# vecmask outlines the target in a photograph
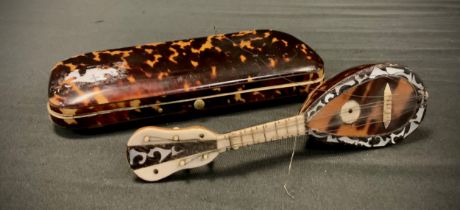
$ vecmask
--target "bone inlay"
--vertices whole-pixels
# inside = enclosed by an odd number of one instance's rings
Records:
[[[388,83],[387,83],[385,88],[384,91],[384,96],[383,109],[382,114],[383,112],[383,121],[385,128],[389,128],[388,127],[391,121],[392,109],[392,94],[391,89]]]

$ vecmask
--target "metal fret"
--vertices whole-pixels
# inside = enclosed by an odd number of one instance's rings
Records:
[[[244,142],[242,132],[244,131],[239,131],[239,134],[241,142],[241,146],[245,146],[243,140]]]
[[[228,136],[228,138],[230,142],[232,148],[234,149],[238,149],[239,147],[237,143],[235,141],[234,143],[235,136],[232,137],[232,136],[231,132]]]
[[[277,121],[275,121],[274,124],[275,128],[276,138],[279,139],[278,130],[277,125]]]
[[[288,126],[288,122],[289,118],[288,117],[285,121],[284,119],[286,130],[286,137],[288,138],[290,136]]]
[[[232,132],[231,136],[229,136],[229,140],[232,147],[236,149],[243,146],[247,146],[255,144],[277,140],[281,140],[301,135],[302,128],[300,127],[301,121],[300,123],[301,116],[289,117],[291,118],[282,119],[277,121],[243,129],[236,131]],[[295,123],[295,132],[290,130],[294,129],[290,123]],[[257,133],[261,130],[263,137],[263,142],[262,137]],[[285,129],[286,134],[283,133],[282,129]],[[281,126],[285,126],[285,128],[279,127]],[[239,138],[240,141],[235,140]],[[273,133],[273,128],[275,130]]]
[[[254,134],[251,126],[249,129],[251,133],[252,141],[254,145],[255,143]],[[256,126],[256,128],[257,128],[257,127]]]
[[[295,119],[296,122],[294,123],[296,124],[297,136],[299,136],[300,135],[299,130],[298,116],[296,116]]]
[[[267,142],[266,134],[265,125],[264,123],[263,126],[262,124],[264,138],[265,142]]]

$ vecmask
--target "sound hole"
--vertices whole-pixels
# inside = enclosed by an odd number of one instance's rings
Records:
[[[349,124],[353,123],[359,118],[360,114],[360,105],[354,100],[349,100],[341,107],[340,116],[341,120],[345,123]]]

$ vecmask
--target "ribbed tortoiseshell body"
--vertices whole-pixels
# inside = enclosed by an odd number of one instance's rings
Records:
[[[311,134],[326,142],[351,144],[368,147],[378,147],[397,143],[416,129],[423,119],[424,114],[426,110],[428,94],[422,82],[417,75],[410,71],[406,66],[385,63],[364,65],[348,69],[328,80],[318,87],[310,96],[301,109],[301,113],[306,115],[306,124]],[[351,122],[347,122],[343,116],[351,115],[355,111],[359,111],[356,118]],[[345,104],[353,101],[351,108],[343,110]]]
[[[320,83],[323,78],[323,63],[320,57],[307,45],[289,34],[267,30],[256,30],[184,40],[149,44],[118,49],[92,52],[70,58],[57,64],[52,71],[49,86],[49,110],[52,120],[59,125],[72,128],[88,128],[154,117],[204,110],[225,108],[232,105],[244,104],[296,97],[305,97],[310,89]]]

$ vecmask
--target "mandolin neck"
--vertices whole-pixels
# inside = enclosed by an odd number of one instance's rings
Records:
[[[306,135],[307,132],[305,124],[305,118],[303,114],[275,121],[246,128],[238,130],[223,134],[220,137],[220,139],[228,141],[230,148],[235,149],[245,146],[262,143],[285,139],[297,136]]]

